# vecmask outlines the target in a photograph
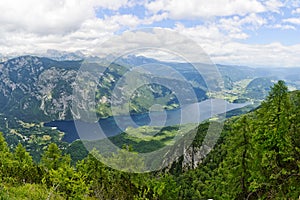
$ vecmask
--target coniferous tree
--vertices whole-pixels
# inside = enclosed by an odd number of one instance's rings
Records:
[[[13,155],[15,163],[14,172],[16,179],[20,182],[27,182],[32,183],[37,178],[37,170],[36,166],[33,162],[33,160],[29,153],[26,150],[22,145],[20,142],[15,149],[15,150]]]
[[[51,143],[48,147],[47,149],[42,156],[41,163],[45,168],[46,170],[47,171],[51,169],[57,170],[63,163],[63,162],[68,160],[63,160],[66,158],[62,156],[62,152],[61,151],[55,143]]]
[[[74,168],[71,164],[71,159],[69,155],[62,155],[61,151],[56,144],[51,143],[48,147],[44,153],[42,157],[41,163],[45,170],[43,181],[48,187],[51,187],[51,191],[49,194],[49,199],[53,193],[59,193],[63,196],[69,197],[77,199],[82,199],[89,194],[90,190],[90,185],[86,179],[86,175],[80,171]]]
[[[9,179],[11,176],[13,172],[14,165],[11,152],[10,151],[4,137],[3,136],[1,132],[0,133],[0,180],[3,179]]]
[[[289,134],[291,107],[291,103],[288,94],[288,89],[283,81],[278,81],[271,89],[270,93],[266,100],[262,104],[260,109],[256,112],[257,118],[255,123],[256,129],[253,141],[252,141],[255,146],[255,161],[254,159],[255,166],[252,170],[252,179],[251,188],[259,197],[272,198],[276,196],[284,196],[287,192],[285,186],[284,187],[286,177],[289,172],[289,166],[293,159],[291,138]]]
[[[247,115],[236,121],[231,125],[231,130],[227,134],[226,139],[226,143],[222,147],[223,151],[227,151],[226,157],[221,163],[219,167],[214,174],[212,184],[216,185],[214,190],[210,192],[211,197],[217,198],[228,199],[247,199],[250,192],[249,189],[250,184],[249,181],[251,168],[253,148],[252,149],[251,139],[253,130],[252,121],[252,116]]]

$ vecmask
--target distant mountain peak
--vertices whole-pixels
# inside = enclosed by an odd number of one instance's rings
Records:
[[[53,49],[48,49],[44,55],[42,55],[42,56],[50,58],[54,60],[61,61],[65,61],[69,60],[76,61],[83,60],[86,56],[80,51],[79,50],[74,52],[62,51],[57,50]]]

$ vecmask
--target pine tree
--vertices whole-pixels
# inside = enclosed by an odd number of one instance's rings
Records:
[[[42,157],[41,163],[45,170],[43,181],[48,187],[51,187],[51,191],[48,196],[50,198],[53,193],[59,193],[63,196],[70,197],[76,199],[84,199],[85,196],[89,194],[89,190],[90,186],[86,179],[87,175],[76,169],[71,165],[71,159],[69,155],[62,155],[61,151],[56,144],[51,143],[48,147],[44,153]]]
[[[33,160],[29,153],[26,150],[22,145],[20,142],[15,149],[13,156],[14,158],[15,163],[14,172],[16,179],[20,182],[28,182],[32,183],[35,179],[37,175],[37,169],[33,162]]]
[[[222,162],[214,175],[215,176],[212,184],[216,184],[216,191],[211,191],[211,195],[214,195],[215,198],[232,199],[247,199],[250,192],[250,185],[249,181],[251,168],[252,156],[253,150],[251,142],[252,132],[253,134],[252,118],[248,115],[246,115],[236,121],[231,125],[231,129],[226,137],[226,143],[223,145],[222,150],[227,152],[226,159]]]
[[[50,143],[47,149],[42,156],[41,163],[45,168],[47,171],[51,169],[57,170],[60,166],[64,164],[65,161],[66,163],[68,159],[66,157],[62,156],[62,152],[61,151],[55,143]]]
[[[284,196],[286,188],[284,188],[284,184],[286,177],[289,172],[289,168],[290,164],[293,160],[292,151],[292,145],[291,138],[289,134],[291,107],[291,103],[288,94],[288,89],[283,81],[278,81],[271,89],[270,93],[265,102],[263,102],[260,109],[256,112],[257,118],[255,125],[256,129],[253,142],[255,146],[255,161],[254,159],[255,166],[252,170],[252,179],[251,188],[259,196],[269,198],[273,198],[276,196]]]
[[[10,151],[4,137],[3,136],[3,135],[0,131],[0,180],[3,179],[9,179],[11,176],[13,172],[14,165],[11,152]]]

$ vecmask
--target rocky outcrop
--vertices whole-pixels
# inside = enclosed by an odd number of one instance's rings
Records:
[[[67,61],[59,62],[46,58],[42,58],[30,56],[23,56],[0,63],[0,112],[8,115],[12,115],[18,118],[29,121],[39,121],[55,119],[70,119],[70,108],[72,97],[72,83],[74,82],[76,75],[81,63],[77,61]]]

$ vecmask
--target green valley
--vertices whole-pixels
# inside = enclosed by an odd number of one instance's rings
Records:
[[[300,95],[299,91],[289,92],[284,82],[280,81],[272,87],[270,92],[259,108],[249,113],[227,119],[219,139],[211,153],[197,162],[197,166],[191,164],[186,166],[186,162],[195,162],[195,159],[189,160],[186,156],[180,157],[169,167],[159,171],[141,174],[121,172],[107,167],[96,159],[100,155],[95,151],[90,152],[86,157],[72,165],[69,154],[63,154],[56,144],[50,144],[42,155],[41,161],[37,163],[32,162],[32,158],[20,144],[10,151],[3,137],[0,137],[0,164],[1,184],[0,195],[2,199],[17,199],[21,198],[34,199],[44,198],[53,199],[75,198],[82,199],[208,199],[297,199],[299,195],[300,180],[299,169],[300,149],[298,140],[299,136],[299,109]],[[150,138],[146,135],[158,131],[157,128],[140,127],[129,131],[132,135],[123,135],[112,139],[116,145],[123,146],[119,154],[110,158],[112,162],[122,159],[122,152],[129,151],[133,152],[152,151],[151,147],[161,148],[161,145],[168,145],[168,137],[174,137],[176,127],[162,129],[154,137]],[[199,152],[209,124],[218,122],[208,121],[199,125],[196,131],[196,136],[193,142],[186,152],[193,152],[192,157]],[[151,143],[148,150],[142,147],[147,147],[147,142]],[[188,125],[183,130],[188,131]],[[142,134],[147,128],[147,134]],[[41,193],[42,189],[47,195]],[[33,126],[29,124],[24,126]]]

